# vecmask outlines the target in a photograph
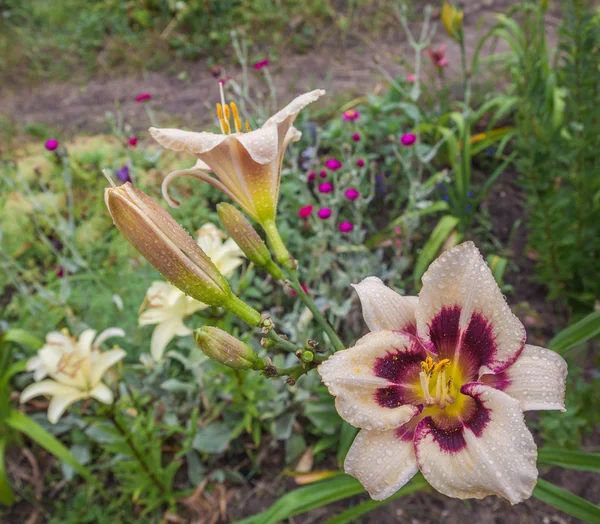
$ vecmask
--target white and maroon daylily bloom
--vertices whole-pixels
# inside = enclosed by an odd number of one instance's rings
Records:
[[[244,129],[235,103],[225,104],[223,96],[222,103],[216,105],[222,133],[192,132],[175,129],[149,128],[150,135],[163,147],[176,151],[186,151],[199,159],[193,168],[174,172],[167,176],[163,183],[163,194],[172,207],[179,204],[168,196],[168,187],[172,180],[180,176],[194,176],[209,183],[226,194],[264,227],[272,223],[275,219],[283,157],[287,145],[292,141],[297,141],[302,134],[292,125],[298,113],[305,107],[326,93],[320,89],[299,96],[283,109],[271,117],[259,129],[251,130],[247,122]],[[213,171],[216,177],[206,172]]]
[[[375,500],[385,500],[408,482],[419,470],[434,488],[451,497],[476,499],[495,494],[517,504],[530,496],[537,480],[537,448],[524,420],[523,411],[544,409],[564,411],[566,363],[559,355],[549,350],[525,344],[525,328],[512,313],[486,264],[474,244],[467,242],[449,250],[434,261],[423,277],[423,287],[418,297],[402,297],[372,276],[355,286],[361,301],[365,320],[371,331],[352,348],[336,353],[318,368],[324,382],[336,399],[336,408],[343,419],[361,429],[346,458],[345,471],[359,480]]]

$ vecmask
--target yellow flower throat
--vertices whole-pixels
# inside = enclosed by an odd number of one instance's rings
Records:
[[[451,364],[450,359],[443,359],[436,363],[433,361],[432,357],[428,356],[425,361],[421,361],[421,371],[419,375],[420,383],[423,394],[426,404],[431,405],[436,404],[440,409],[444,409],[446,405],[454,403],[454,396],[450,393],[453,391],[454,381],[453,376],[447,377],[446,370]]]

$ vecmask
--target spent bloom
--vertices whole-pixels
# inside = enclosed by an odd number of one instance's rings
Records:
[[[428,48],[427,52],[430,59],[433,65],[441,69],[445,67],[449,64],[448,60],[445,55],[446,49],[446,45],[442,44],[435,50],[431,47]]]
[[[355,200],[359,198],[360,194],[358,190],[354,188],[350,188],[345,191],[345,197],[349,200]]]
[[[348,221],[340,223],[339,228],[340,232],[345,233],[351,232],[354,228],[353,224],[350,222],[346,222]]]
[[[343,120],[348,121],[353,121],[357,120],[360,116],[360,114],[357,110],[353,109],[349,109],[344,112],[342,116]]]
[[[332,210],[329,208],[321,208],[318,212],[318,217],[323,220],[330,218],[332,214]]]
[[[82,399],[93,398],[105,404],[111,404],[114,398],[112,390],[102,382],[103,376],[112,366],[125,357],[126,352],[118,347],[104,352],[98,348],[108,339],[117,336],[121,337],[126,334],[120,328],[109,328],[96,336],[96,331],[89,329],[82,332],[78,339],[69,335],[68,331],[48,333],[45,344],[36,355],[27,361],[26,370],[34,372],[34,383],[25,388],[20,396],[20,402],[24,403],[33,398],[42,395],[52,397],[48,409],[48,420],[55,425],[68,406]]]
[[[402,297],[372,276],[355,286],[362,305],[364,318],[371,332],[357,342],[355,347],[337,353],[318,367],[322,379],[336,399],[336,408],[343,419],[361,429],[346,458],[344,470],[359,480],[376,501],[388,498],[404,485],[420,470],[429,484],[445,495],[464,499],[498,495],[515,504],[529,497],[537,481],[535,442],[525,423],[523,412],[531,410],[563,410],[567,364],[557,353],[525,343],[525,328],[511,311],[483,258],[473,243],[466,242],[447,251],[434,261],[422,278],[423,286],[418,297]]]
[[[410,133],[406,133],[401,136],[400,141],[404,146],[409,146],[413,145],[416,141],[417,138],[415,134]]]
[[[59,146],[60,145],[57,139],[50,139],[45,142],[45,146],[46,150],[51,151],[52,151],[56,150]]]
[[[332,192],[334,188],[332,184],[328,182],[324,182],[320,184],[319,185],[318,189],[320,193],[328,193]]]
[[[205,309],[210,306],[187,295],[181,290],[167,282],[155,280],[147,291],[139,318],[139,325],[156,325],[152,335],[151,344],[151,355],[156,362],[161,361],[166,347],[175,336],[187,336],[194,332],[183,323],[184,319],[196,312]],[[226,278],[230,278],[242,263],[242,251],[232,239],[226,239],[225,235],[213,224],[204,224],[198,232],[196,241],[198,245],[214,264],[219,272]]]
[[[311,205],[308,205],[304,206],[299,209],[298,216],[301,218],[305,218],[310,217],[313,211],[313,206]]]
[[[343,164],[338,160],[334,158],[333,158],[326,160],[324,164],[326,168],[332,171],[335,171],[341,168]]]
[[[138,137],[137,136],[133,136],[128,139],[128,145],[132,147],[134,147],[137,145],[138,141]]]
[[[136,96],[135,101],[135,102],[140,103],[146,101],[151,100],[152,96],[151,94],[147,92],[143,92]]]
[[[222,91],[222,102],[216,106],[222,133],[192,132],[175,129],[164,129],[150,128],[150,133],[155,140],[164,147],[176,151],[184,151],[196,156],[198,160],[193,168],[174,172],[167,176],[163,183],[163,193],[169,204],[177,208],[178,204],[168,194],[169,183],[179,176],[193,176],[209,183],[227,195],[267,230],[276,227],[274,223],[279,192],[282,162],[285,149],[291,141],[297,141],[302,134],[292,126],[299,111],[322,96],[326,91],[316,90],[298,97],[280,111],[271,117],[258,129],[252,131],[247,121],[243,132],[242,122],[235,103],[225,104]],[[210,176],[209,171],[213,171],[216,177]]]
[[[255,70],[260,70],[265,67],[269,65],[269,61],[268,58],[265,58],[255,63],[253,67],[254,67]]]

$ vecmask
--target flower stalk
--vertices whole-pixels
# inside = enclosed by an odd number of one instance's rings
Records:
[[[289,269],[292,269],[293,260],[288,251],[279,233],[274,220],[263,222],[262,226],[266,234],[270,246],[279,262],[285,267]]]

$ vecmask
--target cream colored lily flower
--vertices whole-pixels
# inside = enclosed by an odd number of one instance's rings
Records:
[[[113,393],[102,381],[103,376],[109,368],[125,357],[126,352],[119,348],[103,351],[99,350],[100,345],[109,338],[116,336],[125,336],[124,331],[118,328],[109,328],[96,337],[96,331],[89,329],[84,331],[78,339],[69,336],[68,332],[52,332],[47,335],[45,345],[39,350],[38,355],[28,361],[27,370],[34,372],[34,383],[24,389],[20,396],[20,402],[24,403],[37,396],[46,395],[52,397],[48,410],[48,419],[53,425],[57,422],[68,406],[82,399],[93,398],[107,404],[113,403]]]
[[[371,331],[352,348],[337,353],[317,368],[336,401],[336,408],[343,419],[360,429],[344,463],[345,472],[359,479],[374,500],[388,499],[420,470],[430,485],[447,496],[465,499],[497,495],[515,504],[530,497],[538,476],[536,465],[537,449],[522,412],[530,410],[563,410],[567,365],[560,355],[550,350],[526,344],[525,328],[512,313],[482,256],[471,241],[449,249],[433,262],[422,278],[423,284],[419,297],[402,297],[372,276],[355,286],[362,304],[364,318]]]
[[[190,297],[168,282],[156,281],[149,288],[142,308],[147,308],[139,316],[139,325],[150,325],[157,324],[151,339],[151,354],[154,360],[158,362],[162,360],[164,352],[169,342],[176,336],[187,336],[194,332],[184,324],[183,320],[197,311],[208,308],[209,306]],[[213,224],[205,224],[198,232],[197,243],[214,264],[222,275],[227,278],[232,276],[236,268],[243,264],[242,251],[231,238],[224,241],[225,235]]]

